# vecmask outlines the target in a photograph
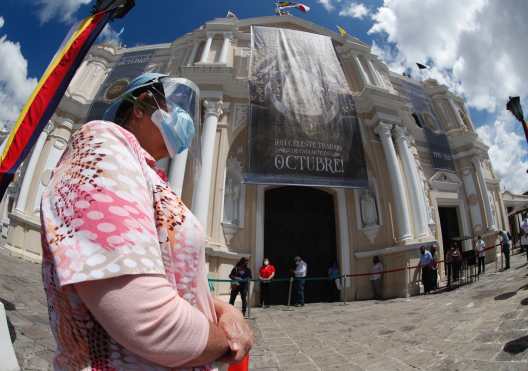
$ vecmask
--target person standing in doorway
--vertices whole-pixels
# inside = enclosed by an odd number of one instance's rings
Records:
[[[485,272],[485,243],[480,235],[479,235],[476,242],[475,247],[475,253],[478,259],[478,273],[480,276],[481,272],[483,275]]]
[[[373,265],[370,277],[371,284],[373,289],[374,299],[377,300],[381,300],[383,296],[382,295],[382,279],[383,265],[380,260],[378,256],[373,256]]]
[[[270,262],[268,258],[264,258],[263,264],[259,271],[259,275],[260,283],[261,294],[260,298],[262,307],[269,307],[271,299],[270,296],[270,287],[271,281],[274,277],[276,271],[274,266]]]
[[[445,262],[447,270],[447,280],[448,278],[447,286],[450,290],[453,279],[453,254],[455,250],[455,245],[451,244],[448,251],[447,252],[445,258]]]
[[[424,288],[424,293],[427,294],[431,291],[432,272],[432,268],[433,258],[431,253],[427,250],[426,250],[424,246],[420,246],[420,259],[419,266],[421,269],[422,277],[422,281]]]
[[[244,316],[246,315],[247,305],[247,298],[249,285],[249,281],[252,277],[251,271],[248,267],[249,258],[242,257],[238,262],[231,272],[229,278],[233,281],[231,285],[231,290],[229,303],[234,306],[237,295],[240,294],[242,302],[242,312]]]
[[[504,254],[505,264],[504,270],[510,269],[510,257],[511,241],[509,237],[507,232],[503,230],[502,229],[499,233],[501,240],[502,253]]]
[[[341,280],[339,268],[337,261],[334,261],[328,269],[328,279],[329,277],[328,284],[329,282],[328,301],[330,302],[334,302],[339,300],[340,298],[341,284]]]
[[[436,255],[437,249],[436,245],[432,245],[431,248],[431,254],[433,259],[432,262],[431,267],[432,271],[431,274],[431,289],[433,290],[437,290],[438,288],[438,260]]]
[[[304,306],[304,296],[305,280],[307,273],[307,266],[306,262],[304,262],[300,256],[296,256],[294,259],[296,266],[294,272],[293,272],[295,280],[294,281],[294,286],[295,306]]]
[[[453,242],[453,248],[451,256],[452,256],[453,274],[453,281],[459,281],[460,277],[462,261],[462,254],[457,242]]]

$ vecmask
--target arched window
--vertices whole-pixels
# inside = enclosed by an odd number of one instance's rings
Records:
[[[416,113],[412,113],[412,116],[416,125],[421,128],[423,128],[423,126],[418,115]]]

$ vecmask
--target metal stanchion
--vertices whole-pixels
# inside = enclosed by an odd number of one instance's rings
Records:
[[[294,278],[290,276],[289,285],[287,306],[290,307],[291,305],[291,299],[292,287]]]
[[[248,294],[247,303],[247,319],[251,319],[251,285],[252,281],[250,280],[248,281],[248,285],[247,296]]]
[[[347,279],[346,275],[344,275],[340,278],[341,282],[342,292],[342,296],[343,304],[346,305],[346,298],[347,294],[346,287],[347,287],[346,284],[347,283],[346,280]]]

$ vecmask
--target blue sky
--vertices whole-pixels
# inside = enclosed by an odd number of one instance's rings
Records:
[[[125,45],[149,44],[172,41],[182,35],[200,26],[213,18],[225,16],[228,10],[232,10],[240,18],[245,18],[269,15],[273,15],[274,2],[266,0],[245,1],[241,0],[212,0],[190,1],[158,0],[137,0],[136,5],[125,19],[115,21],[112,25],[112,29],[119,30],[124,26],[124,31],[121,37]],[[42,8],[37,1],[23,0],[2,0],[0,6],[0,15],[6,21],[1,33],[8,35],[9,39],[20,43],[24,57],[29,61],[29,76],[40,77],[71,25],[71,21],[62,19],[60,15],[45,23],[40,22],[39,12]],[[372,37],[366,34],[371,24],[367,19],[359,20],[352,20],[348,17],[342,17],[335,13],[328,13],[318,2],[309,0],[303,2],[311,7],[311,11],[306,14],[293,10],[292,14],[299,16],[336,31],[336,23],[346,26],[350,33],[369,44]],[[80,19],[90,12],[91,4],[80,6],[72,19]],[[371,2],[373,7],[381,2]]]
[[[333,30],[339,25],[346,27],[350,34],[373,46],[373,50],[396,72],[407,70],[415,72],[414,62],[426,62],[433,67],[426,72],[426,77],[431,77],[448,86],[466,99],[480,136],[490,148],[489,152],[496,172],[502,179],[503,187],[518,192],[528,191],[528,179],[525,172],[528,167],[527,147],[521,128],[503,108],[508,95],[521,95],[526,112],[528,109],[528,63],[528,49],[518,46],[526,44],[523,35],[528,34],[528,0],[514,0],[491,1],[483,0],[378,0],[367,1],[345,0],[304,0],[311,10],[307,15],[292,9],[293,14]],[[93,0],[0,0],[0,125],[14,121],[18,110],[30,93],[74,21],[86,16],[90,10]],[[160,0],[136,0],[136,6],[125,19],[114,22],[106,35],[113,38],[124,27],[119,41],[128,46],[172,41],[185,33],[193,30],[212,18],[225,16],[228,10],[235,12],[239,18],[273,15],[273,0],[212,0],[190,1]]]

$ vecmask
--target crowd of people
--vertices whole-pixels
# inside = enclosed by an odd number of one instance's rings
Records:
[[[428,247],[420,246],[420,256],[418,267],[421,273],[421,279],[424,294],[428,294],[439,289],[439,263],[444,262],[448,289],[452,289],[454,284],[461,282],[467,266],[474,266],[474,275],[486,274],[486,243],[479,234],[474,241],[471,253],[464,253],[458,241],[450,241],[443,261],[437,256],[438,248],[435,243]],[[241,258],[231,272],[229,276],[232,281],[230,299],[230,304],[234,305],[237,296],[240,295],[242,303],[242,312],[246,316],[249,282],[253,277],[251,271],[248,267],[249,258]],[[300,256],[296,256],[294,260],[295,266],[290,272],[293,278],[292,297],[294,306],[304,306],[304,289],[308,268],[307,264]],[[258,280],[260,287],[260,305],[266,309],[271,303],[272,299],[271,281],[275,278],[276,270],[268,258],[265,258],[258,274]],[[372,268],[368,278],[371,283],[373,298],[380,301],[383,297],[383,286],[384,266],[379,256],[374,256],[372,262]],[[342,286],[341,275],[338,264],[335,260],[328,269],[327,301],[331,302],[339,300],[341,296]],[[510,269],[511,235],[502,229],[498,234],[501,244],[501,252],[504,257],[504,269]],[[521,232],[521,248],[525,251],[528,259],[528,219],[526,225],[526,232]]]
[[[231,280],[230,304],[234,305],[237,296],[240,295],[242,303],[242,312],[246,316],[247,306],[247,302],[249,282],[253,277],[252,273],[248,266],[249,258],[243,257],[237,263],[230,273],[229,277]],[[294,257],[295,268],[291,270],[291,276],[296,278],[293,282],[293,297],[295,306],[304,306],[304,291],[305,281],[308,270],[307,263],[299,256]],[[271,304],[271,280],[275,277],[276,271],[275,267],[271,264],[269,258],[264,258],[263,263],[259,271],[258,277],[260,286],[260,305],[265,308]]]
[[[458,282],[462,279],[463,269],[469,266],[476,266],[476,275],[485,274],[486,264],[486,245],[481,235],[478,235],[473,245],[473,250],[465,255],[458,241],[451,241],[445,255],[444,261],[446,270],[447,288],[451,289],[454,283]],[[420,247],[420,256],[419,267],[421,270],[421,279],[424,289],[424,294],[427,294],[439,288],[438,283],[438,271],[437,248],[434,244],[428,249],[424,246]],[[510,233],[501,229],[498,233],[500,240],[501,253],[504,257],[504,269],[510,269],[510,258],[512,242]],[[528,233],[525,233],[525,240],[528,240]],[[526,251],[528,261],[528,245]]]

